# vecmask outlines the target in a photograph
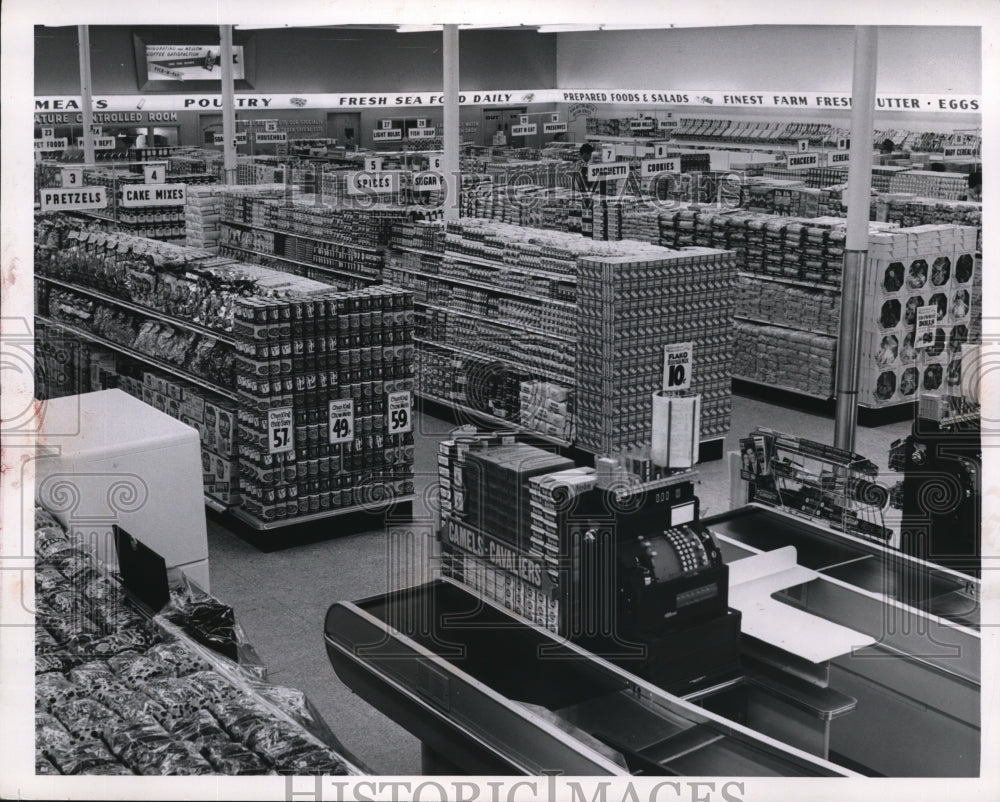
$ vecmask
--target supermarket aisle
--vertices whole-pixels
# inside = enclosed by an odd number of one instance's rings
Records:
[[[343,744],[374,772],[385,774],[412,774],[420,772],[420,742],[348,690],[338,679],[324,652],[322,633],[324,616],[329,605],[338,600],[351,600],[382,593],[391,588],[422,581],[434,552],[432,499],[436,478],[436,444],[452,429],[454,424],[424,415],[417,419],[415,471],[417,495],[413,519],[369,532],[325,540],[265,554],[232,533],[215,515],[208,519],[212,593],[235,608],[238,620],[276,681],[306,692]],[[732,428],[726,439],[726,452],[736,449],[738,439],[759,425],[823,442],[833,441],[833,419],[736,395],[733,400]],[[730,509],[728,460],[721,460],[699,466],[700,483],[697,488],[704,516]],[[909,423],[898,423],[870,429],[859,429],[856,449],[885,470],[890,442],[909,433]],[[336,527],[336,518],[325,526]]]

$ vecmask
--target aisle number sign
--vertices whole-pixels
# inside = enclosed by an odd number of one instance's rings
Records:
[[[662,173],[678,173],[681,171],[680,164],[680,160],[676,158],[670,159],[652,159],[642,160],[640,163],[642,177],[648,177],[655,176]]]
[[[256,144],[279,144],[287,142],[287,132],[259,132],[255,134],[254,140]]]
[[[425,192],[438,191],[442,189],[441,174],[434,172],[421,172],[413,174],[411,181],[411,187],[414,192]]]
[[[278,454],[293,451],[295,447],[294,440],[293,415],[292,407],[281,407],[268,410],[268,448],[270,454]]]
[[[410,139],[431,139],[437,136],[435,128],[421,127],[416,128],[409,128],[407,131],[407,137]]]
[[[133,185],[121,185],[121,206],[125,208],[135,208],[155,206],[183,206],[186,201],[186,184],[135,184]]]
[[[410,391],[398,391],[387,394],[387,400],[388,430],[389,434],[402,434],[412,432],[412,395]]]
[[[398,191],[400,187],[400,175],[399,171],[387,172],[377,172],[362,172],[348,173],[346,187],[347,193],[351,195],[392,193]]]
[[[244,132],[234,134],[234,145],[246,145],[248,142],[247,132]],[[214,136],[214,144],[219,145],[224,144],[224,135],[220,133],[216,133]]]
[[[144,181],[145,184],[159,184],[164,180],[166,171],[166,165],[161,163],[150,165],[144,165],[143,169]]]
[[[809,148],[809,139],[799,139],[797,143],[797,151],[800,153],[806,153]]]
[[[537,134],[537,123],[531,123],[529,124],[524,124],[511,126],[511,136],[525,136]]]
[[[819,155],[816,151],[812,153],[791,154],[786,157],[786,168],[791,171],[804,170],[811,168],[817,167],[819,163]]]
[[[444,157],[441,155],[433,155],[429,157],[430,170],[439,171],[443,170],[444,164]]]
[[[567,132],[567,124],[563,122],[551,122],[543,124],[543,133],[548,134]]]
[[[110,137],[95,137],[93,140],[95,150],[113,150],[116,146],[116,138],[108,136]],[[84,138],[77,138],[76,143],[78,147],[84,147],[85,142]]]
[[[849,150],[850,146],[850,138],[846,137],[839,137],[837,143],[837,150]]]
[[[665,143],[655,143],[654,146],[654,158],[659,159],[667,158],[668,154],[668,145]]]
[[[354,401],[351,397],[346,399],[330,400],[328,404],[328,422],[329,430],[328,439],[330,444],[339,444],[353,441],[355,428],[354,423]]]
[[[663,383],[663,391],[678,391],[690,389],[693,348],[693,342],[665,345]]]
[[[68,147],[68,139],[65,137],[56,138],[56,137],[37,139],[33,141],[35,151],[50,151],[63,150]]]
[[[383,161],[382,157],[364,157],[364,168],[366,172],[380,172],[382,169]]]
[[[55,127],[41,127],[41,139],[51,139],[55,138]]]
[[[383,128],[373,130],[373,135],[372,137],[374,141],[385,141],[402,140],[402,129]]]
[[[933,344],[935,340],[935,331],[937,319],[937,313],[938,309],[936,304],[929,306],[921,307],[917,309],[916,321],[915,348],[924,348]]]
[[[80,188],[83,184],[83,171],[82,167],[71,167],[61,169],[61,183],[64,188]]]
[[[614,180],[627,178],[629,173],[629,168],[627,163],[594,164],[588,164],[587,177],[589,181],[602,180]]]
[[[108,201],[105,186],[81,186],[74,189],[64,187],[60,188],[43,188],[39,190],[40,207],[41,211],[81,210],[102,209],[107,207]]]
[[[601,160],[604,162],[614,162],[616,155],[616,151],[613,145],[601,145]]]

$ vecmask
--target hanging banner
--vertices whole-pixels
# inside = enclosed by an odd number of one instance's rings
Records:
[[[461,105],[573,103],[660,106],[664,105],[709,108],[758,108],[851,110],[850,91],[839,93],[702,90],[608,89],[537,89],[494,91],[461,91],[458,98]],[[443,96],[439,89],[420,92],[296,93],[236,93],[234,100],[237,110],[344,109],[380,108],[384,110],[424,106],[443,106]],[[191,110],[222,109],[222,99],[217,93],[158,94],[94,95],[93,103],[94,112],[135,112],[147,106],[157,112]],[[984,109],[981,95],[908,93],[876,95],[876,111],[904,111],[926,113],[979,112]],[[34,113],[81,111],[79,95],[60,96],[35,96]],[[136,122],[140,120],[94,118],[96,122]],[[66,123],[68,120],[51,120],[52,124]]]

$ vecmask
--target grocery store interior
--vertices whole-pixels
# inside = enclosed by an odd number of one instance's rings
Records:
[[[528,775],[979,778],[981,742],[982,459],[979,374],[983,333],[983,31],[973,25],[379,25],[34,25],[33,367],[38,439],[35,470],[34,775]]]

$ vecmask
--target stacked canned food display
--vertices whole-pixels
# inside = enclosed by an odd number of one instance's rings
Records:
[[[234,333],[237,337],[237,386],[240,400],[239,431],[243,508],[235,514],[266,523],[369,505],[379,505],[413,494],[413,447],[412,420],[413,307],[411,294],[387,286],[340,293],[331,291],[287,300],[246,298],[235,309]]]

